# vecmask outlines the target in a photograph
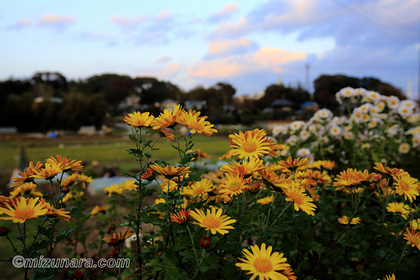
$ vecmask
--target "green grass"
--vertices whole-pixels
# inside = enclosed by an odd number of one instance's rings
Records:
[[[34,162],[39,161],[43,162],[51,156],[59,155],[73,159],[89,163],[96,161],[104,165],[122,168],[130,167],[135,165],[135,161],[134,157],[129,155],[126,149],[135,148],[134,144],[127,139],[122,137],[105,137],[99,138],[74,137],[70,138],[46,139],[34,139],[30,141],[13,141],[0,143],[0,169],[12,169],[19,166],[20,147],[24,147],[26,158]],[[229,149],[229,139],[226,137],[219,137],[215,136],[211,137],[195,136],[193,149],[199,149],[207,153],[213,157],[218,157],[224,153]],[[165,159],[171,161],[178,159],[178,152],[170,146],[176,142],[162,139],[156,146],[159,150],[153,151],[153,159]]]

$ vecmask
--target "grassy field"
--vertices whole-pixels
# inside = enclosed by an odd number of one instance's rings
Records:
[[[136,165],[135,159],[126,152],[126,149],[135,148],[133,143],[128,139],[126,134],[118,137],[114,136],[90,137],[66,137],[51,139],[16,139],[0,142],[0,169],[11,169],[19,167],[20,152],[23,146],[27,160],[46,162],[44,161],[51,156],[59,155],[73,159],[80,160],[89,163],[96,161],[103,165],[125,169]],[[229,149],[229,138],[216,136],[210,137],[194,136],[194,149],[199,149],[207,153],[215,159],[224,153]],[[170,161],[177,160],[177,151],[171,147],[171,142],[166,139],[161,139],[156,146],[159,150],[153,152],[153,158],[158,159],[165,159]]]

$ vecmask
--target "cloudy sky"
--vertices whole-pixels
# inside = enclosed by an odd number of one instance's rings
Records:
[[[12,78],[29,78],[37,71],[58,71],[70,79],[85,78],[96,74],[115,73],[133,76],[153,76],[159,79],[173,82],[183,89],[188,90],[199,85],[210,86],[220,81],[232,83],[238,94],[251,94],[265,89],[268,85],[276,83],[281,79],[284,84],[294,86],[300,83],[303,87],[307,86],[307,64],[309,68],[309,85],[322,74],[342,74],[360,78],[368,76],[378,78],[403,90],[412,89],[414,99],[419,99],[420,31],[420,0],[306,0],[226,1],[155,0],[87,1],[78,0],[68,1],[41,0],[35,1],[14,1],[0,0],[0,81]]]

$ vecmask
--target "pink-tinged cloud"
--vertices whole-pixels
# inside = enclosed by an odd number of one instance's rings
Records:
[[[282,65],[294,61],[306,59],[306,54],[302,52],[289,52],[281,49],[268,47],[263,47],[253,53],[249,53],[244,55],[231,56],[223,58],[208,61],[204,61],[190,67],[187,72],[188,77],[209,78],[216,79],[224,79],[251,73],[253,72],[266,71],[277,73],[282,73]]]
[[[28,26],[30,26],[32,23],[32,21],[28,19],[22,19],[18,21],[12,25],[10,26],[13,28],[22,28]]]
[[[155,61],[155,62],[160,63],[165,63],[170,61],[171,59],[172,61],[172,57],[167,55],[163,55],[165,56],[162,56],[156,60]]]
[[[233,38],[240,37],[254,30],[256,27],[249,24],[247,19],[246,18],[242,18],[238,23],[234,24],[223,23],[214,31],[210,34],[210,38]]]
[[[176,64],[170,63],[167,67],[161,70],[158,76],[158,77],[169,78],[173,77],[174,76],[180,71],[181,65],[182,64]]]
[[[210,58],[223,57],[228,55],[245,53],[254,50],[258,45],[253,41],[249,39],[245,38],[240,38],[233,41],[229,40],[225,41],[214,41],[209,43],[209,48],[205,58]]]
[[[73,17],[64,16],[47,14],[48,15],[44,15],[39,21],[39,24],[42,25],[52,25],[63,24],[67,24],[75,22],[75,18]]]
[[[209,21],[212,22],[217,22],[228,19],[229,18],[236,12],[240,10],[239,9],[236,3],[228,3],[230,4],[226,4],[222,9],[215,13],[211,15],[210,14]]]
[[[132,26],[136,25],[144,21],[146,19],[143,17],[137,17],[131,18],[115,16],[112,16],[110,20],[110,21],[119,25],[123,27]]]
[[[163,21],[168,20],[172,18],[172,13],[167,11],[162,11],[162,13],[161,11],[157,17],[158,22],[159,21]]]

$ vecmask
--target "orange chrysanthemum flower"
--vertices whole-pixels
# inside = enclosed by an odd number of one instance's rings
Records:
[[[359,171],[355,169],[350,168],[346,170],[341,172],[340,173],[335,179],[335,183],[334,181],[333,186],[337,187],[336,190],[339,191],[341,190],[347,193],[356,193],[364,190],[362,189],[364,188],[357,188],[358,186],[364,182],[367,182],[371,180],[374,174],[369,174],[367,170],[361,171]]]
[[[292,180],[292,182],[288,188],[284,188],[284,192],[287,196],[285,200],[290,201],[294,203],[294,208],[297,212],[300,209],[309,215],[315,216],[314,210],[316,209],[316,205],[312,203],[313,199],[304,193],[305,189],[299,185],[300,184]]]
[[[176,213],[171,214],[171,220],[176,223],[180,224],[184,224],[184,223],[188,222],[188,221],[190,217],[190,209],[182,209],[178,213],[174,214]]]
[[[262,183],[260,180],[248,180],[246,184],[246,190],[252,193],[254,193],[258,192],[263,184]]]
[[[165,176],[166,178],[170,179],[176,176],[178,176],[190,173],[190,167],[175,167],[168,165],[167,166],[163,168],[156,164],[149,166],[158,173]]]
[[[404,195],[404,197],[407,201],[407,197],[410,202],[412,202],[419,195],[418,184],[418,183],[417,179],[411,177],[408,172],[404,172],[393,176],[395,183],[394,181],[395,190],[398,195]]]
[[[79,161],[68,159],[65,157],[61,157],[60,155],[56,155],[57,159],[51,156],[50,158],[46,160],[46,162],[52,165],[56,165],[61,164],[63,172],[70,171],[76,172],[80,172],[83,171],[83,166],[81,165],[82,161]]]
[[[278,163],[279,166],[284,168],[286,170],[284,171],[292,172],[295,170],[299,169],[298,168],[306,166],[308,164],[309,164],[310,159],[308,158],[299,158],[292,160],[291,156],[286,159],[288,160],[283,160],[279,162]]]
[[[158,129],[164,136],[171,140],[174,140],[175,138],[175,136],[172,132],[171,134],[171,130],[167,128],[161,128],[159,129]]]
[[[220,170],[227,173],[234,174],[238,174],[247,177],[260,170],[264,169],[263,160],[256,158],[251,158],[248,160],[243,160],[241,163],[233,162],[229,164],[223,164]]]
[[[70,213],[69,211],[65,211],[62,207],[62,209],[55,209],[51,204],[47,202],[42,198],[41,197],[40,202],[47,211],[45,214],[46,215],[57,217],[64,220],[68,222],[71,218],[68,214]]]
[[[49,164],[51,163],[46,163],[45,166],[33,175],[33,178],[38,179],[42,179],[51,180],[58,174],[62,172],[63,172],[63,167],[61,163],[55,163]]]
[[[222,215],[222,209],[217,209],[213,207],[211,210],[207,208],[207,213],[199,209],[192,211],[190,215],[198,222],[192,222],[207,230],[210,230],[212,234],[219,233],[223,235],[227,233],[229,229],[235,229],[230,225],[237,221],[226,215]]]
[[[164,112],[159,115],[160,116],[156,118],[152,121],[151,126],[153,126],[153,129],[157,129],[158,130],[170,127],[174,125],[178,120],[183,110],[180,105],[177,105],[173,111],[169,111],[166,109],[164,109]]]
[[[379,172],[393,176],[396,175],[398,175],[404,172],[404,170],[396,168],[391,168],[383,166],[383,164],[379,163],[374,163],[375,165],[374,169],[378,170]]]
[[[132,127],[146,127],[150,126],[150,125],[154,119],[154,116],[150,115],[150,113],[148,112],[142,113],[138,111],[137,112],[131,113],[126,116],[125,115],[124,122],[125,122]]]
[[[272,186],[274,190],[279,191],[281,191],[283,188],[288,186],[292,181],[293,176],[285,175],[287,174],[283,173],[279,176],[269,167],[265,167],[267,168],[258,171],[259,175]]]
[[[7,217],[0,217],[0,220],[11,220],[15,223],[23,223],[30,219],[36,219],[44,215],[48,212],[48,209],[44,207],[44,204],[38,202],[39,198],[31,198],[25,199],[24,197],[20,197],[12,200],[5,204],[6,207],[0,208],[0,212],[9,216]]]
[[[30,161],[29,166],[29,167],[22,172],[20,172],[17,174],[21,177],[12,177],[12,180],[15,182],[9,187],[13,188],[17,187],[23,184],[28,182],[32,182],[34,179],[33,175],[35,175],[41,168],[43,164],[40,162],[36,162],[38,163],[34,166],[32,161]]]
[[[244,176],[237,174],[231,174],[227,173],[225,178],[222,179],[219,188],[219,194],[226,195],[231,196],[229,197],[236,196],[244,191],[243,190],[247,187],[246,185],[247,179],[244,179]]]
[[[417,232],[413,230],[410,231],[407,227],[406,231],[403,236],[404,236],[404,239],[407,240],[407,244],[411,245],[413,247],[418,247],[416,248],[420,250],[420,232]]]
[[[127,228],[125,232],[113,233],[111,236],[105,237],[103,239],[101,239],[107,243],[111,243],[113,245],[117,245],[115,244],[121,243],[126,239],[132,236],[135,233],[129,228]]]
[[[241,131],[237,134],[229,135],[230,140],[231,138],[231,143],[230,147],[233,148],[232,155],[237,155],[241,158],[249,159],[252,158],[258,158],[267,154],[271,151],[271,144],[267,140],[266,134],[264,130],[256,129],[255,130],[243,132]]]
[[[282,253],[275,252],[272,254],[272,248],[270,245],[267,249],[265,243],[262,243],[260,248],[256,245],[251,246],[252,254],[248,249],[243,249],[242,252],[246,259],[238,258],[241,262],[235,263],[239,268],[244,271],[249,271],[246,273],[252,275],[250,279],[253,280],[258,277],[261,280],[286,280],[290,279],[284,274],[282,273],[287,271],[290,275],[290,265],[286,263],[287,259],[283,257]],[[294,279],[296,278],[289,278]]]
[[[187,112],[183,111],[180,116],[177,122],[183,125],[185,125],[189,128],[191,133],[193,134],[197,132],[204,135],[209,136],[213,135],[213,133],[217,133],[217,130],[213,128],[215,126],[206,120],[207,116],[199,117],[201,112],[197,112],[194,110],[190,110]]]

